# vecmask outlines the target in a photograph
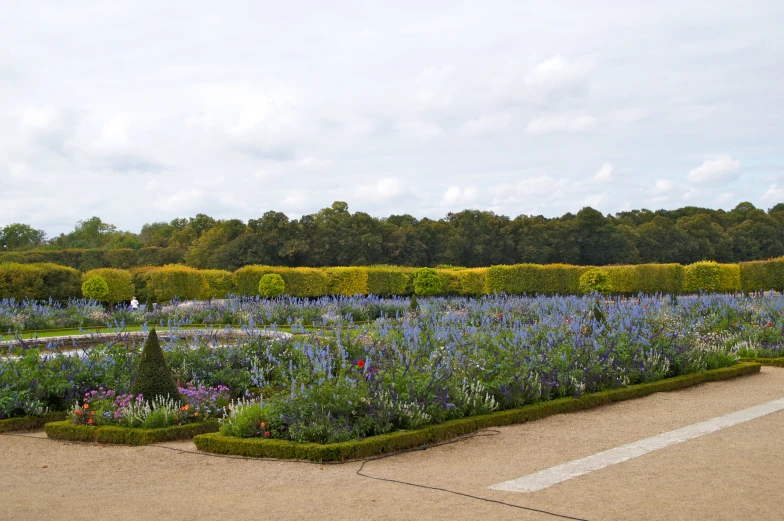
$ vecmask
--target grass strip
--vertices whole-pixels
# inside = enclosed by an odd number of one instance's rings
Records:
[[[0,420],[0,433],[16,431],[31,430],[42,428],[47,423],[63,420],[67,417],[68,413],[64,411],[57,411],[55,412],[49,412],[39,416],[29,416],[14,418]]]
[[[251,457],[333,462],[361,459],[449,440],[486,428],[518,424],[559,414],[584,410],[620,401],[642,397],[658,392],[674,391],[707,382],[723,380],[759,372],[761,367],[759,363],[741,363],[729,367],[670,378],[658,381],[584,395],[579,398],[561,398],[529,405],[521,408],[454,420],[416,430],[403,431],[346,442],[329,444],[301,443],[283,440],[233,437],[217,433],[195,436],[194,441],[199,450],[207,452]]]
[[[219,424],[216,420],[163,428],[150,429],[115,426],[103,426],[73,425],[71,421],[65,420],[45,424],[44,429],[49,438],[68,441],[94,442],[109,444],[142,445],[175,440],[189,439],[197,435],[218,431]]]
[[[784,367],[784,356],[779,358],[740,358],[738,362],[747,362],[758,363],[764,366]]]

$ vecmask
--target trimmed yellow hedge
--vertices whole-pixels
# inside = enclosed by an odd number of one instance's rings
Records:
[[[206,291],[201,298],[206,300],[212,298],[222,299],[235,292],[234,278],[232,273],[224,270],[210,269],[206,270],[200,270],[206,283]]]
[[[363,295],[368,295],[368,272],[367,268],[361,267],[329,267],[323,269],[327,278],[327,294],[334,295],[345,295],[350,296],[358,294]]]
[[[283,278],[286,288],[286,294],[298,297],[315,297],[328,295],[328,280],[324,271],[316,268],[296,268],[263,266],[255,265],[241,268],[234,272],[234,279],[238,294],[249,296],[258,296],[258,287],[260,279],[264,274],[271,273],[279,274]]]
[[[579,294],[579,281],[580,275],[592,267],[585,266],[577,266],[562,264],[539,265],[535,264],[519,264],[494,266],[487,269],[487,283],[488,293],[525,294],[532,295],[536,294],[549,295],[556,295]]]
[[[366,268],[367,274],[367,290],[369,294],[378,295],[405,295],[411,292],[409,288],[411,278],[414,268],[387,266],[374,266]]]
[[[12,298],[18,301],[27,299],[44,300],[51,298],[57,301],[64,301],[71,297],[81,297],[81,274],[73,268],[47,263],[24,264],[12,263],[2,263],[0,267],[0,298]]]
[[[773,290],[780,291],[784,290],[784,256],[766,261],[761,261],[743,262],[739,264],[741,288],[744,292],[767,290]]]
[[[739,265],[735,264],[721,264],[711,261],[703,261],[689,265],[684,268],[683,286],[683,292],[687,293],[706,292],[732,292],[741,290]]]
[[[85,272],[82,276],[83,283],[93,276],[97,276],[103,279],[107,283],[109,291],[105,301],[113,304],[126,301],[130,301],[135,294],[135,288],[132,282],[132,277],[130,272],[125,270],[113,268],[100,268]]]
[[[185,300],[196,299],[208,294],[209,288],[202,271],[182,265],[170,265],[143,272],[147,278],[148,295],[150,290],[155,301],[160,302],[169,301],[176,297]]]

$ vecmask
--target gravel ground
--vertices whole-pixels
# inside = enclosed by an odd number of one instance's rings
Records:
[[[784,453],[781,449],[784,412],[776,413],[668,448],[529,494],[493,491],[488,486],[607,449],[784,396],[784,369],[764,368],[760,374],[671,393],[662,393],[589,411],[553,417],[523,425],[500,428],[465,441],[368,462],[362,472],[374,477],[411,482],[581,519],[726,519],[781,520],[784,516]],[[353,519],[494,519],[564,519],[553,515],[435,490],[357,476],[361,462],[332,465],[222,458],[180,451],[196,451],[192,443],[182,442],[150,447],[105,446],[49,441],[42,432],[0,436],[0,520],[106,520],[149,519],[164,520]]]

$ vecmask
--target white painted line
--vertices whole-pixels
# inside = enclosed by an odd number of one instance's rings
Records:
[[[553,467],[516,479],[500,483],[489,487],[493,490],[516,492],[536,492],[570,479],[676,444],[708,434],[776,412],[784,410],[784,397],[756,406],[647,438],[586,457]]]

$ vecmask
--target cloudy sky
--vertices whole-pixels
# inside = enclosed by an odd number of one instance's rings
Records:
[[[24,221],[53,235],[71,230],[77,221],[96,215],[122,229],[138,232],[143,223],[205,213],[218,218],[253,218],[274,209],[296,218],[343,200],[351,209],[382,217],[395,213],[435,217],[470,207],[509,215],[530,214],[556,216],[588,205],[608,214],[631,208],[676,208],[689,205],[729,209],[744,200],[766,209],[784,200],[784,3],[780,0],[619,2],[415,1],[159,2],[45,2],[13,0],[4,3],[0,26],[0,225]]]

